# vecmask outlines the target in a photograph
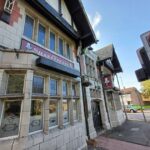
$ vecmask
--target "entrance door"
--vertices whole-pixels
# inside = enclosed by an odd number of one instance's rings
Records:
[[[97,132],[101,132],[100,131],[102,128],[102,123],[100,111],[99,103],[93,101],[92,103],[92,107],[93,121],[95,129]]]

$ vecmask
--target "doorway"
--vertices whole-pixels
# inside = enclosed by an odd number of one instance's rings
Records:
[[[99,102],[92,101],[91,103],[92,109],[93,121],[96,132],[99,133],[101,131],[102,131],[103,128],[101,115],[100,111],[100,107]]]

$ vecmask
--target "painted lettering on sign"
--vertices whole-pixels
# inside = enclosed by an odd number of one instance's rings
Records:
[[[21,49],[25,50],[29,50],[39,55],[40,56],[47,58],[58,63],[71,68],[74,68],[74,64],[71,62],[57,55],[52,53],[52,52],[45,49],[26,40],[24,39],[22,39],[21,45]]]

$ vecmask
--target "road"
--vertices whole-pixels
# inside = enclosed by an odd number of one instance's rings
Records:
[[[128,119],[131,120],[135,120],[144,121],[144,118],[142,113],[140,112],[136,112],[138,113],[127,113]],[[144,112],[147,122],[150,122],[150,109],[149,111],[145,110]]]

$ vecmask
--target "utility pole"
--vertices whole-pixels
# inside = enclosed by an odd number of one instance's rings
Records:
[[[144,121],[147,122],[143,109],[143,107],[141,106],[143,106],[140,99],[141,99],[137,91],[137,95],[140,106],[142,114],[143,114]]]
[[[128,118],[125,107],[124,101],[122,96],[122,92],[121,94],[121,98],[124,111],[126,118],[127,121],[128,119]],[[119,81],[117,73],[116,75],[117,81],[119,88],[120,91],[121,89]],[[125,90],[125,87],[124,88]]]

